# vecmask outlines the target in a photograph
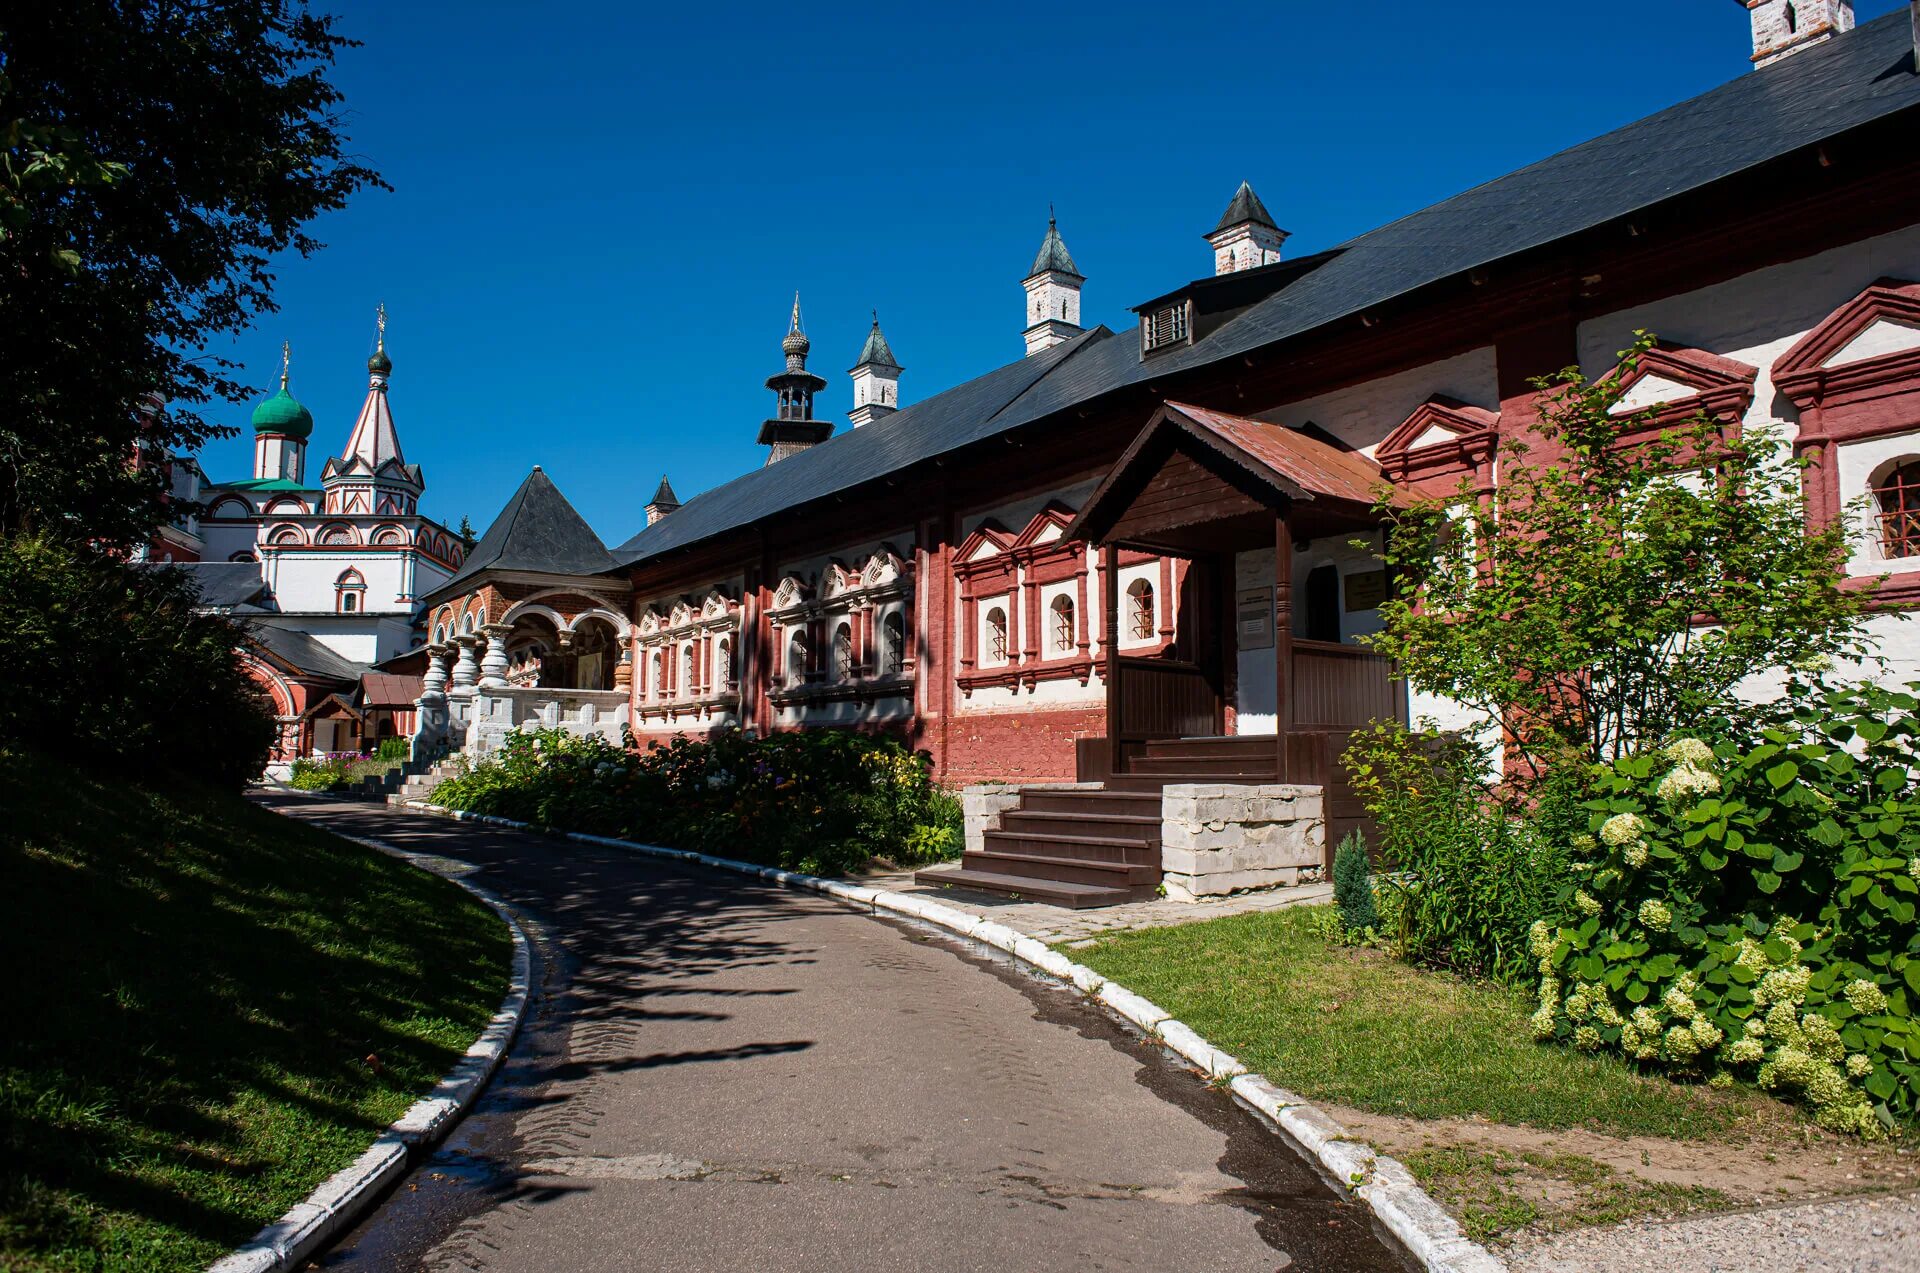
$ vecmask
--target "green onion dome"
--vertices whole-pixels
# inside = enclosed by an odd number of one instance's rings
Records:
[[[367,365],[370,374],[388,375],[392,369],[392,363],[382,344],[369,359]]]
[[[292,396],[283,380],[280,390],[257,406],[252,415],[252,426],[256,433],[285,435],[303,441],[309,437],[313,427],[313,419],[309,411]]]

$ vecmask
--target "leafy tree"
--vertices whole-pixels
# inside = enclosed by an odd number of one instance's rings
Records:
[[[337,51],[352,44],[298,0],[62,0],[58,3],[10,5],[0,23],[0,349],[0,532],[27,530],[122,545],[137,541],[165,518],[162,467],[130,465],[138,445],[159,452],[191,450],[228,431],[200,414],[207,404],[248,398],[225,359],[196,355],[209,341],[273,309],[273,258],[290,250],[306,256],[319,246],[303,227],[379,177],[344,151],[339,93],[325,77]],[[142,408],[153,397],[168,404],[157,411]]]
[[[1379,916],[1373,893],[1370,863],[1364,837],[1357,830],[1344,837],[1337,850],[1333,867],[1335,901],[1346,931],[1351,934],[1363,933],[1379,926]]]
[[[471,551],[477,543],[478,538],[469,518],[463,515],[461,519],[457,534],[466,550]]]
[[[1528,438],[1501,438],[1499,488],[1488,496],[1469,489],[1393,512],[1385,555],[1402,578],[1398,594],[1385,605],[1375,648],[1397,660],[1413,684],[1476,709],[1497,725],[1522,779],[1539,776],[1558,758],[1608,763],[1707,715],[1736,710],[1735,687],[1746,678],[1835,657],[1862,656],[1863,597],[1842,587],[1845,540],[1841,524],[1811,533],[1805,525],[1798,467],[1771,432],[1744,430],[1732,437],[1704,414],[1646,439],[1622,436],[1632,421],[1614,410],[1654,339],[1641,332],[1615,372],[1589,383],[1575,367],[1538,381],[1540,420]]]

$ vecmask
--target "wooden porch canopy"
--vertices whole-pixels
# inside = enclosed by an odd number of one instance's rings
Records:
[[[1204,563],[1212,587],[1196,589],[1180,626],[1199,632],[1175,657],[1131,658],[1112,652],[1107,679],[1110,760],[1119,774],[1151,739],[1221,734],[1233,655],[1233,553],[1273,548],[1276,767],[1281,780],[1326,783],[1333,779],[1332,761],[1351,729],[1392,713],[1399,694],[1388,662],[1359,647],[1296,638],[1293,631],[1293,556],[1296,542],[1371,529],[1381,521],[1380,505],[1408,502],[1373,461],[1321,435],[1170,401],[1156,412],[1086,503],[1066,534],[1103,547],[1107,580],[1119,579],[1117,552],[1122,547]],[[1106,633],[1119,632],[1118,587],[1105,588]]]
[[[1273,542],[1276,513],[1291,524],[1298,540],[1369,527],[1379,522],[1376,509],[1384,495],[1397,504],[1407,501],[1372,460],[1305,431],[1170,401],[1156,412],[1090,498],[1065,535],[1090,542],[1181,556],[1248,549]]]

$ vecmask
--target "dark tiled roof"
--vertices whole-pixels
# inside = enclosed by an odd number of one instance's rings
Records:
[[[998,369],[856,430],[849,430],[772,465],[755,470],[691,499],[674,513],[645,528],[615,550],[614,556],[623,565],[711,537],[792,505],[833,494],[1001,430],[1003,420],[1034,418],[1016,407],[1035,384],[1089,349],[1109,342],[1137,350],[1133,341],[1108,342],[1104,327]]]
[[[1249,183],[1243,180],[1219,222],[1210,234],[1216,234],[1233,226],[1251,222],[1275,229],[1279,228]]]
[[[1737,79],[1713,91],[1350,240],[1334,256],[1189,348],[1157,355],[1143,366],[1133,334],[1118,338],[1103,328],[970,381],[895,414],[705,493],[623,544],[615,553],[623,566],[697,542],[1026,424],[1125,386],[1216,363],[1295,338],[1437,282],[1582,232],[1920,104],[1908,16],[1903,10]]]
[[[593,575],[614,569],[616,564],[592,529],[537,465],[504,507],[466,559],[461,571],[422,600],[427,603],[463,590],[465,583],[484,571],[509,570],[568,575]]]
[[[248,627],[248,634],[253,642],[300,672],[310,676],[356,684],[368,670],[367,666],[345,658],[307,633],[278,626],[270,622],[255,622]]]
[[[252,562],[195,562],[175,564],[167,568],[178,570],[193,579],[199,590],[200,604],[208,608],[227,609],[252,605],[268,592],[259,564]]]
[[[678,506],[680,503],[667,478],[664,474],[650,503],[657,505],[667,505]]]

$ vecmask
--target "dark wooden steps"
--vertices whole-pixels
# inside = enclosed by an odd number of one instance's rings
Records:
[[[1138,899],[1135,891],[1128,888],[1047,880],[1007,875],[964,868],[959,870],[935,869],[918,873],[916,878],[919,883],[971,889],[1005,895],[1017,900],[1038,901],[1075,909],[1110,906]],[[1154,889],[1144,889],[1144,896],[1153,896]]]
[[[1144,754],[1130,759],[1125,773],[1107,780],[1101,789],[1025,791],[1017,807],[1002,814],[999,828],[984,833],[981,848],[965,852],[959,870],[933,868],[916,874],[917,882],[979,890],[1075,908],[1105,906],[1155,896],[1160,882],[1162,793],[1165,786],[1180,784],[1254,784],[1274,782],[1278,742],[1272,735],[1225,738],[1173,738],[1148,742]]]

